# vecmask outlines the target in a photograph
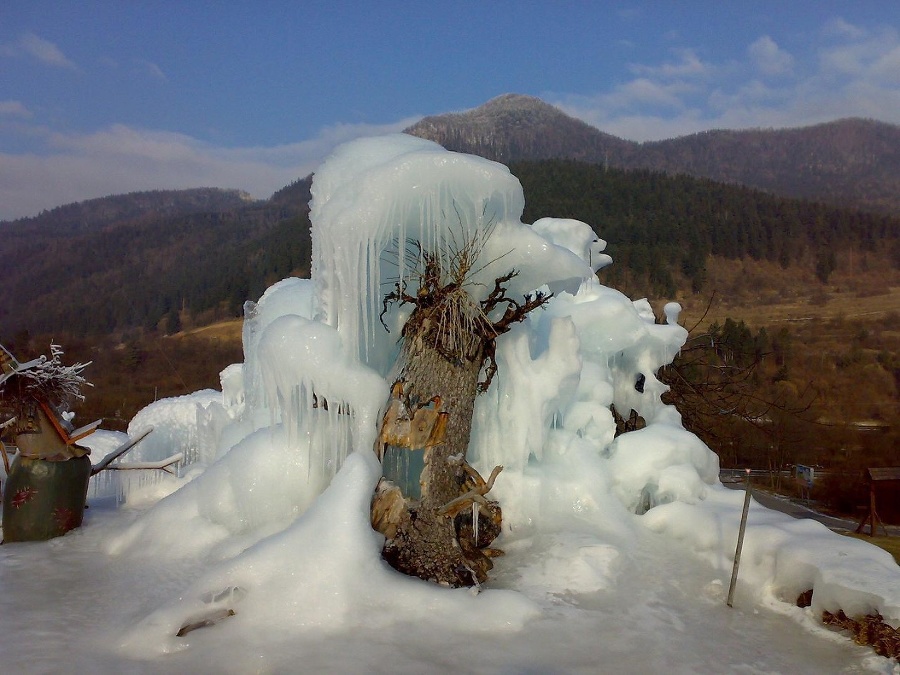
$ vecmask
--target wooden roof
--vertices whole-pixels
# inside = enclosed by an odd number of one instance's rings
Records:
[[[900,481],[900,467],[889,467],[887,468],[869,468],[868,471],[869,476],[872,481]]]

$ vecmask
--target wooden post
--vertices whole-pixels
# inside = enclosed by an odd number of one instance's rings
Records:
[[[879,518],[877,514],[876,503],[875,485],[873,481],[870,480],[869,503],[869,510],[870,516],[869,520],[870,530],[869,536],[874,538],[876,531],[877,525],[879,521]]]
[[[728,607],[733,607],[733,598],[736,586],[743,542],[748,514],[751,495],[750,470],[747,469],[745,496],[736,549],[731,580],[728,594],[727,603]]]

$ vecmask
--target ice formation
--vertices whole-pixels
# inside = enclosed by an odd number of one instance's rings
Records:
[[[222,372],[222,391],[157,402],[134,417],[128,432],[155,427],[137,458],[150,461],[180,451],[187,457],[181,476],[161,486],[168,495],[106,539],[108,553],[125,556],[165,550],[166,560],[203,560],[204,572],[130,628],[122,643],[128,653],[148,655],[185,649],[192,641],[173,637],[178,627],[220,603],[237,611],[221,628],[230,636],[260,625],[275,631],[334,630],[427,618],[466,631],[472,612],[481,617],[478,630],[516,630],[539,613],[534,589],[561,599],[611,587],[626,575],[634,544],[657,532],[695,549],[713,577],[730,568],[742,496],[720,486],[716,454],[682,427],[678,411],[660,401],[664,388],[655,373],[678,353],[688,334],[677,322],[680,307],[670,302],[660,324],[646,300],[633,301],[596,281],[592,271],[610,262],[592,229],[579,221],[545,218],[530,226],[521,222],[524,199],[520,184],[502,164],[451,152],[425,140],[399,135],[354,141],[342,147],[316,172],[312,189],[313,256],[312,280],[285,279],[245,308],[244,362]],[[549,304],[497,340],[498,375],[477,402],[468,458],[485,476],[496,463],[505,467],[491,494],[504,506],[504,533],[498,544],[510,553],[497,567],[509,590],[472,593],[438,588],[394,573],[379,560],[381,541],[368,525],[368,504],[380,470],[371,450],[381,407],[385,402],[404,314],[396,308],[381,318],[383,295],[400,282],[415,290],[415,244],[448,252],[474,238],[484,241],[469,292],[483,296],[498,276],[516,268],[509,295],[549,288],[555,295]],[[822,529],[768,512],[748,533],[745,588],[750,595],[793,601],[798,593],[814,587],[816,607],[878,612],[900,626],[900,573],[869,547],[841,539]],[[626,417],[633,409],[647,421],[644,429],[617,436],[611,405]],[[137,501],[147,486],[124,486],[125,500]],[[885,582],[875,583],[859,569],[876,564]],[[802,529],[805,549],[791,543]]]
[[[319,318],[337,329],[350,352],[357,351],[360,359],[383,374],[391,366],[404,314],[396,310],[383,321],[391,330],[390,334],[381,324],[382,298],[397,283],[409,283],[409,291],[414,293],[416,280],[404,252],[411,241],[419,242],[425,250],[442,252],[442,261],[449,267],[449,257],[471,240],[485,241],[476,265],[468,277],[468,291],[479,300],[493,288],[493,280],[513,268],[520,272],[508,285],[510,296],[521,295],[549,283],[551,290],[575,290],[591,272],[589,265],[567,247],[556,245],[520,220],[525,204],[521,185],[505,166],[474,156],[448,152],[436,144],[409,136],[401,135],[358,140],[341,147],[315,174],[312,189],[313,280],[315,284]],[[596,239],[590,229],[581,224],[582,247]]]

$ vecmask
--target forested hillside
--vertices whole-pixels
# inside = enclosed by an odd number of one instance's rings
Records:
[[[284,188],[267,201],[247,203],[239,207],[161,216],[155,207],[120,218],[98,216],[100,222],[23,220],[5,224],[0,249],[5,264],[0,267],[0,340],[25,329],[32,334],[106,335],[136,330],[175,332],[184,325],[202,325],[218,319],[240,316],[243,301],[257,298],[272,282],[289,275],[308,276],[310,260],[308,206],[310,181],[307,177]],[[630,292],[669,298],[683,284],[696,292],[707,290],[707,255],[775,261],[783,268],[799,265],[814,272],[822,283],[843,264],[847,251],[871,252],[900,264],[900,219],[773,196],[734,185],[646,171],[627,171],[570,161],[513,162],[510,170],[521,179],[526,197],[525,222],[547,215],[577,218],[593,225],[617,263],[603,272],[604,281]]]
[[[239,315],[245,299],[257,297],[271,283],[286,276],[308,274],[310,255],[307,208],[308,183],[299,182],[264,203],[241,201],[211,210],[200,205],[186,213],[172,215],[152,201],[147,209],[119,211],[92,205],[98,221],[70,220],[59,217],[65,212],[84,213],[84,208],[64,207],[39,218],[3,224],[0,252],[5,263],[0,269],[0,334],[7,335],[23,330],[38,333],[101,335],[138,329],[174,332],[180,328],[182,317],[204,322]],[[293,200],[286,197],[299,190],[300,197]]]
[[[111,224],[150,218],[164,218],[204,212],[220,212],[242,207],[255,200],[248,194],[234,189],[199,188],[179,190],[157,190],[116,195],[63,205],[43,212],[36,216],[0,224],[7,235],[38,232],[63,234],[98,228]]]
[[[620,169],[633,169],[682,174],[753,187],[783,196],[801,198],[900,215],[900,127],[874,120],[846,119],[805,127],[782,129],[714,130],[671,139],[641,143],[621,139],[595,128],[534,97],[507,93],[469,111],[427,117],[407,129],[408,133],[435,141],[449,149],[479,155],[505,163],[549,159],[572,159]]]
[[[900,213],[900,127],[869,119],[846,119],[807,127],[784,129],[716,130],[642,145],[636,165],[672,173],[681,173],[751,186],[777,194],[812,199],[839,205],[853,205],[895,214]]]
[[[809,266],[823,283],[841,264],[842,255],[851,250],[890,254],[900,268],[900,218],[853,210],[833,208],[819,203],[783,198],[747,188],[679,175],[673,176],[656,172],[606,169],[599,165],[560,160],[511,163],[511,170],[522,182],[526,196],[525,220],[530,222],[544,214],[575,218],[590,223],[609,244],[608,250],[616,262],[603,275],[614,286],[625,284],[640,292],[673,297],[683,277],[695,293],[704,290],[706,283],[706,258],[711,254],[734,260],[746,257],[776,262],[785,268],[794,265]]]

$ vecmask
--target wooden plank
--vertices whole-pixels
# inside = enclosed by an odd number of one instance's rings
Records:
[[[56,416],[56,414],[46,402],[40,400],[39,404],[42,409],[54,428],[58,435],[66,445],[70,445],[68,432],[63,428]]]
[[[900,467],[888,467],[886,468],[869,468],[868,470],[869,476],[872,481],[900,481]]]
[[[73,431],[69,436],[69,439],[66,444],[72,444],[90,435],[99,428],[103,420],[99,419],[87,425],[81,427]]]
[[[102,419],[80,428],[76,430],[70,435],[68,431],[62,426],[55,413],[46,402],[40,400],[40,406],[43,410],[59,436],[67,446],[71,445],[93,433],[102,424]]]

